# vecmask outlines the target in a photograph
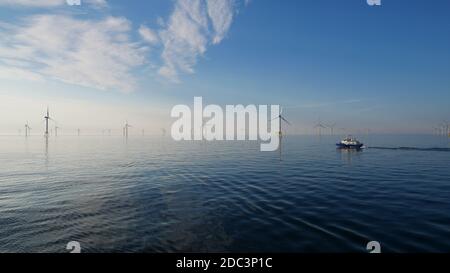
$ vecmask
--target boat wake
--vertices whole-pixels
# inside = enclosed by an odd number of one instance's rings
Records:
[[[413,151],[428,151],[445,152],[450,152],[450,148],[427,148],[409,147],[367,147],[371,149],[388,150],[394,150]]]

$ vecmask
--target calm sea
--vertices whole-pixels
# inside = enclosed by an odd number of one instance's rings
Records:
[[[0,137],[0,252],[67,252],[66,245],[69,241],[79,241],[83,252],[365,252],[368,241],[379,241],[383,252],[450,252],[450,146],[448,138],[433,136],[361,136],[360,139],[368,144],[369,148],[358,152],[336,150],[335,143],[340,137],[287,136],[284,141],[282,154],[259,152],[259,143],[247,142],[174,142],[167,138],[157,137],[131,137],[126,141],[120,137],[52,137],[47,144],[43,137],[21,137]]]

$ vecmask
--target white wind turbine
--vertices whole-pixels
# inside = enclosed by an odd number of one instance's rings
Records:
[[[28,121],[25,125],[25,136],[28,137],[28,135],[32,134],[30,133],[32,128],[28,125]]]
[[[322,134],[322,129],[326,129],[327,127],[323,124],[322,123],[320,120],[320,118],[317,124],[316,124],[314,128],[317,129],[318,129],[319,136],[323,135]]]
[[[209,127],[213,127],[212,126],[211,124],[207,124],[207,122],[203,122],[203,123],[200,127],[202,134],[202,140],[204,140],[206,141],[205,135],[206,136],[208,132],[206,129]]]
[[[443,122],[442,125],[443,135],[445,136],[449,136],[450,123],[446,122]]]
[[[124,127],[124,135],[127,139],[128,138],[129,128],[133,127],[127,122],[129,121],[126,121],[126,123]]]
[[[48,137],[49,137],[49,120],[54,121],[56,124],[55,120],[50,117],[49,111],[49,107],[47,107],[47,112],[45,117],[44,117],[46,125],[45,128],[45,136]]]
[[[335,128],[337,124],[335,123],[328,125],[325,126],[328,127],[330,129],[331,135],[334,135],[334,128]]]
[[[434,127],[433,130],[435,135],[438,136],[439,136],[440,132],[440,129],[438,127]]]

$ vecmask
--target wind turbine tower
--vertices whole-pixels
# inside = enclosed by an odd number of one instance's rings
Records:
[[[133,127],[127,123],[129,122],[127,120],[126,123],[124,127],[124,133],[126,138],[128,138],[128,129],[131,127]]]
[[[279,120],[279,133],[280,139],[283,135],[282,130],[282,123],[283,121],[287,123],[288,125],[292,125],[291,124],[288,120],[283,117],[282,112],[283,114],[283,110],[281,107],[280,110],[278,117],[275,118],[276,119],[278,118]]]
[[[334,128],[336,127],[336,123],[334,123],[327,126],[330,130],[332,136],[333,134],[334,136]]]
[[[25,135],[27,138],[29,134],[30,136],[31,127],[28,125],[28,121],[27,124],[25,126]]]
[[[449,136],[450,123],[444,122],[443,125],[443,135],[447,137],[448,136]]]
[[[322,134],[322,129],[326,129],[327,127],[321,123],[320,119],[314,128],[318,129],[319,136],[323,135]]]
[[[45,117],[44,118],[46,123],[45,132],[45,136],[48,137],[49,135],[49,130],[48,125],[50,118],[51,120],[49,113],[49,109],[47,106],[47,113]]]

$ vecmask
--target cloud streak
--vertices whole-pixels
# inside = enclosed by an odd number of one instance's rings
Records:
[[[199,58],[204,55],[209,46],[219,44],[226,36],[229,30],[237,10],[237,2],[233,0],[178,0],[175,4],[175,8],[163,28],[158,31],[163,47],[162,56],[163,64],[159,69],[158,74],[175,82],[179,82],[179,74],[184,73],[191,74],[195,72],[194,68]]]
[[[130,41],[128,33],[131,29],[131,23],[123,17],[108,17],[100,21],[86,20],[78,20],[64,15],[39,15],[27,18],[26,23],[16,26],[0,26],[0,35],[4,37],[5,41],[0,47],[0,70],[19,77],[34,78],[38,79],[43,76],[59,80],[67,83],[105,90],[110,89],[115,89],[126,92],[134,90],[136,83],[131,70],[142,65],[146,62],[145,57],[145,49]]]
[[[195,73],[195,67],[210,47],[221,43],[226,37],[241,4],[245,6],[248,1],[240,0],[175,0],[173,9],[166,19],[160,19],[159,27],[153,28],[141,24],[136,30],[127,18],[101,15],[99,19],[78,18],[74,15],[62,14],[43,14],[26,16],[16,23],[0,22],[0,77],[8,79],[31,80],[41,80],[55,79],[66,83],[104,90],[117,90],[128,92],[135,90],[139,84],[135,71],[145,66],[149,66],[160,76],[172,82],[179,82],[182,75]],[[0,0],[0,6],[6,6],[40,8],[49,8],[67,5],[65,0]],[[107,7],[106,0],[83,0],[81,4],[86,4],[92,7]]]

